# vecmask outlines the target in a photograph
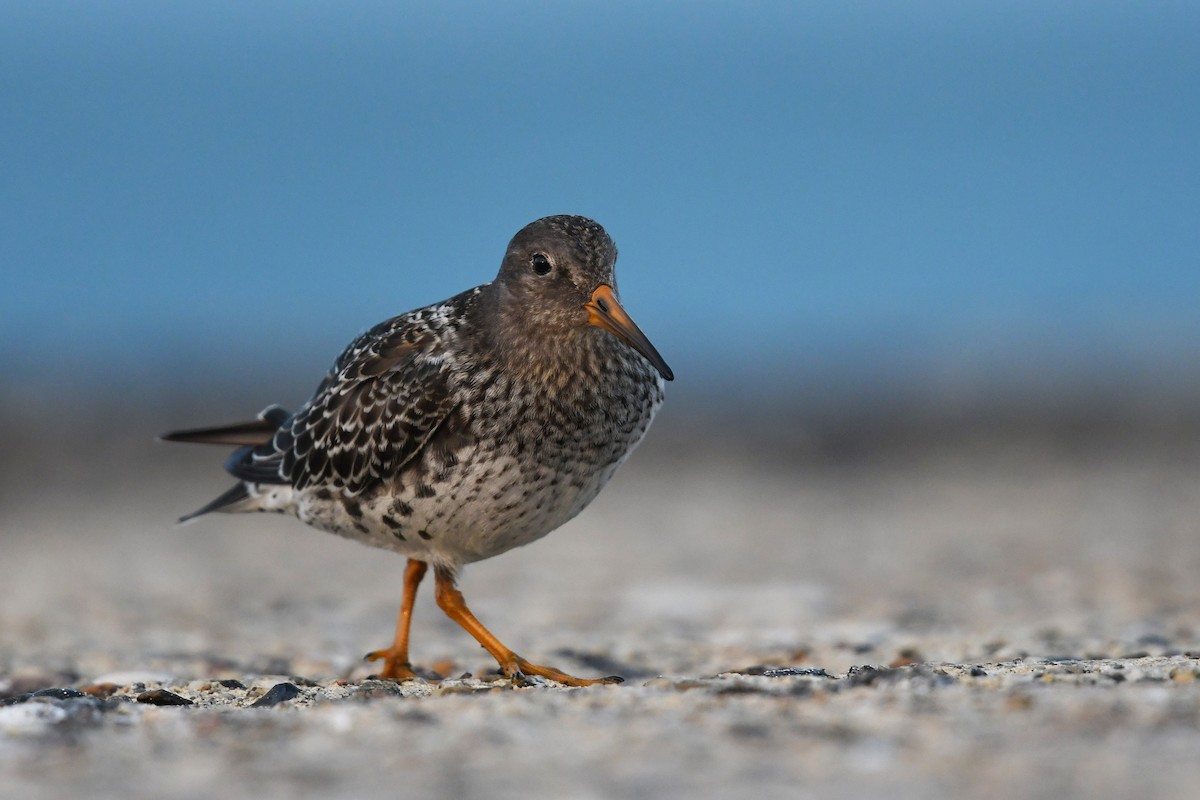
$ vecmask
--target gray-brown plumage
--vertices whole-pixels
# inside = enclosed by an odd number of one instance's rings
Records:
[[[241,482],[187,519],[212,511],[273,511],[289,513],[318,528],[406,555],[405,596],[393,646],[368,657],[384,659],[383,677],[411,678],[407,644],[412,601],[427,565],[434,566],[439,606],[484,644],[508,675],[536,674],[576,685],[595,683],[524,661],[506,648],[471,615],[454,583],[460,566],[539,539],[577,514],[592,500],[640,440],[662,402],[670,368],[617,302],[614,269],[617,249],[602,227],[587,218],[555,215],[531,223],[514,236],[495,280],[442,302],[389,319],[359,337],[342,354],[309,401],[293,415],[271,406],[253,423],[168,434],[165,439],[239,445],[225,466]]]

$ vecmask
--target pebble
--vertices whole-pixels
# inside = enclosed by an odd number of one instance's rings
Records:
[[[174,693],[164,689],[155,689],[140,693],[136,698],[136,702],[159,706],[188,706],[193,705],[192,701]]]
[[[823,677],[831,677],[824,668],[805,668],[784,667],[780,668],[770,668],[763,670],[762,675],[771,678],[800,676]]]
[[[299,687],[289,682],[283,682],[275,685],[252,704],[250,707],[255,708],[261,708],[274,706],[291,700],[297,697],[300,693]]]
[[[32,693],[32,697],[49,697],[59,699],[77,698],[86,696],[83,692],[68,688],[54,688],[53,687],[39,690]]]

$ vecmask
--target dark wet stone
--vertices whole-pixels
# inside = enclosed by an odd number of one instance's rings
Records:
[[[188,706],[193,705],[192,701],[164,689],[157,689],[143,692],[136,697],[137,702],[142,703],[160,706]]]
[[[878,680],[894,670],[883,669],[868,665],[852,666],[849,670],[846,677],[846,682],[851,686],[869,686],[877,682]]]
[[[73,689],[52,687],[39,690],[32,693],[32,697],[49,697],[59,699],[63,699],[84,697],[85,693]]]
[[[243,683],[235,679],[224,679],[216,681],[222,687],[230,689],[245,689],[246,687]]]
[[[979,666],[972,666],[969,673],[973,677],[983,677],[988,675],[987,671]]]
[[[1,698],[0,699],[0,707],[20,704],[28,701],[33,698],[33,693],[24,693]]]
[[[825,677],[831,677],[824,668],[771,667],[764,669],[760,674],[769,678],[800,676]]]
[[[274,706],[292,700],[300,694],[299,688],[292,683],[284,682],[275,685],[250,706],[252,708],[261,708]]]
[[[54,728],[61,734],[68,735],[73,731],[97,724],[104,712],[111,710],[110,702],[86,695],[61,697],[50,694],[28,693],[20,696],[20,702],[39,705],[53,706],[65,712],[62,718],[55,720]],[[14,702],[4,702],[0,705],[12,705]],[[14,701],[18,698],[9,698],[10,701]]]

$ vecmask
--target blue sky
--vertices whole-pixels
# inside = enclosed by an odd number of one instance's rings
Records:
[[[625,304],[683,379],[762,375],[794,382],[834,372],[859,380],[982,382],[1058,374],[1124,374],[1151,379],[1200,375],[1200,4],[1192,3],[1020,2],[474,3],[48,3],[6,4],[0,12],[0,244],[5,290],[0,298],[0,365],[25,383],[191,380],[272,362],[315,376],[354,334],[380,319],[492,278],[510,235],[536,216],[567,212],[591,215],[609,228],[621,250],[619,272]]]

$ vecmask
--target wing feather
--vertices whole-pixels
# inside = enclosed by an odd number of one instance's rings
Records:
[[[339,358],[312,398],[286,422],[269,443],[239,448],[225,466],[233,475],[251,482],[290,484],[297,488],[328,484],[356,494],[384,477],[394,474],[416,455],[457,405],[450,383],[451,364],[446,357],[446,338],[455,336],[455,328],[445,325],[447,306],[434,306],[397,317],[377,326],[355,340]]]

